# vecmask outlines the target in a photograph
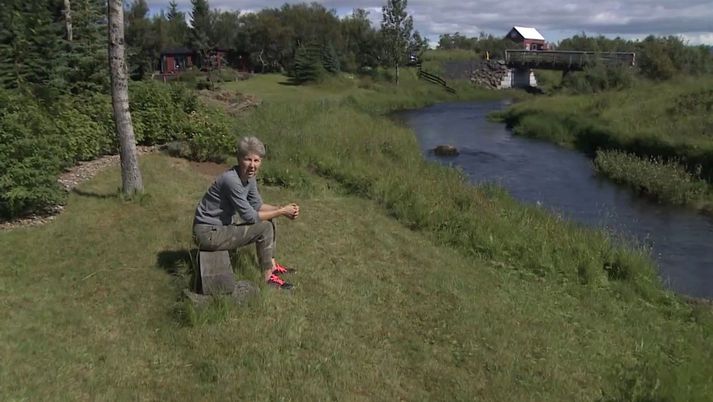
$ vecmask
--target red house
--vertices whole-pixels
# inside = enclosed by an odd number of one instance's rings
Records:
[[[162,74],[175,74],[181,71],[188,69],[193,66],[195,58],[195,53],[193,50],[185,48],[176,48],[174,49],[167,49],[160,53],[160,66]]]
[[[174,49],[167,49],[160,53],[160,60],[161,74],[168,75],[179,73],[195,66],[199,67],[203,70],[210,69],[220,69],[226,65],[225,60],[226,60],[227,50],[223,49],[213,49],[209,51],[203,59],[199,57],[198,51],[186,48],[178,48]]]
[[[548,48],[545,38],[534,28],[514,26],[508,33],[506,37],[517,43],[521,44],[525,50],[547,50]]]

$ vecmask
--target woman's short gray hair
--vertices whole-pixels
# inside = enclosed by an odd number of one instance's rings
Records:
[[[255,154],[262,158],[264,157],[266,152],[264,144],[256,137],[253,136],[249,137],[244,137],[239,140],[237,146],[237,157],[239,161],[244,157],[250,154]]]

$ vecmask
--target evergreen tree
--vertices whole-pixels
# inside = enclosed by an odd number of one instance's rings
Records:
[[[92,92],[107,92],[109,87],[109,71],[106,50],[108,45],[106,33],[107,29],[105,2],[101,0],[72,0],[73,39],[67,46],[68,67],[67,75],[71,93]]]
[[[190,29],[186,23],[185,14],[177,9],[177,4],[174,0],[169,3],[169,8],[166,14],[166,32],[165,37],[166,41],[161,43],[164,45],[160,48],[161,51],[167,48],[176,48],[186,46],[189,44],[188,35]]]
[[[125,16],[125,21],[126,29],[125,34],[127,50],[127,61],[130,75],[134,79],[141,79],[147,74],[154,71],[159,57],[158,42],[153,30],[153,25],[148,18],[149,7],[146,0],[134,0]]]
[[[339,59],[333,45],[329,43],[322,48],[322,64],[325,70],[330,73],[335,74],[340,71],[340,66]]]
[[[207,0],[191,0],[192,7],[191,16],[191,45],[195,50],[199,52],[199,64],[203,64],[206,61],[209,50],[214,46],[210,41],[211,23],[209,4]]]
[[[0,83],[7,88],[19,88],[30,90],[43,97],[47,97],[67,89],[67,84],[63,76],[66,71],[66,59],[63,52],[64,32],[62,5],[50,0],[34,1],[6,0],[0,18]]]
[[[293,73],[292,72],[291,81],[296,84],[319,81],[323,75],[324,69],[322,65],[321,50],[319,46],[311,45],[306,46],[300,46],[297,50],[295,57]]]

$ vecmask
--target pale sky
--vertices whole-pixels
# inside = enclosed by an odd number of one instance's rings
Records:
[[[702,44],[713,45],[713,0],[636,0],[622,1],[600,0],[565,0],[561,1],[541,0],[441,0],[437,1],[419,0],[409,0],[407,10],[414,18],[414,28],[431,40],[432,45],[436,44],[440,34],[458,32],[467,36],[476,36],[482,31],[496,35],[505,35],[512,26],[527,26],[537,28],[549,42],[555,43],[564,38],[583,32],[589,35],[619,36],[630,39],[640,39],[650,34],[679,36],[693,45]],[[370,12],[370,17],[375,27],[379,26],[381,19],[381,7],[385,4],[384,0],[325,0],[316,2],[328,8],[336,10],[339,16],[349,15],[354,8],[363,8]],[[285,3],[297,4],[305,1],[265,0],[209,0],[210,7],[225,10],[256,11],[262,8],[279,7]],[[168,7],[168,0],[147,0],[153,13]],[[190,0],[177,0],[180,10],[190,12]]]

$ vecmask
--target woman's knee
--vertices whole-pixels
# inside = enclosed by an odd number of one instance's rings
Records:
[[[257,226],[258,224],[259,231],[262,236],[271,238],[274,237],[274,231],[275,231],[273,223],[270,221],[262,221],[256,224]]]

